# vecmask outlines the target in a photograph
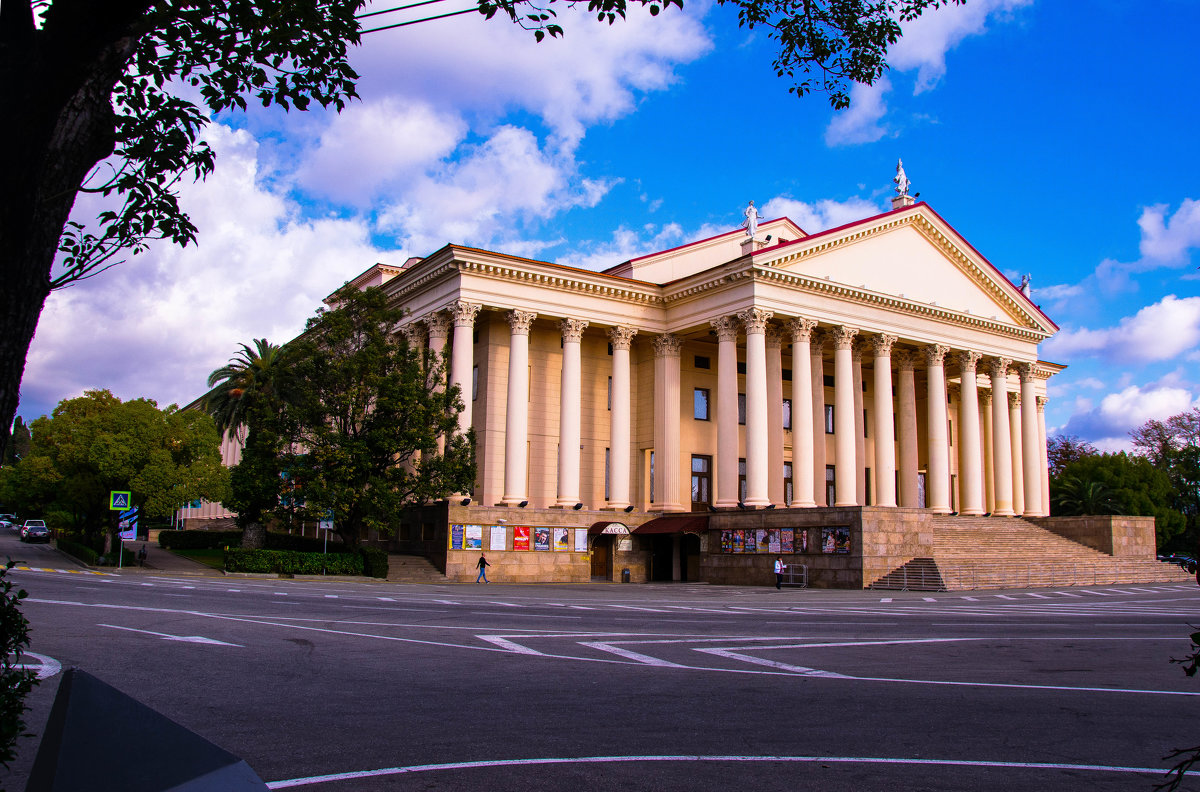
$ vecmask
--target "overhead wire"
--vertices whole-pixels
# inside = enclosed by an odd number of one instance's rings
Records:
[[[479,8],[470,8],[463,10],[416,19],[362,30],[360,34],[372,33],[434,20],[470,13],[477,13]],[[360,20],[381,15],[414,8],[431,5],[446,1],[444,0],[421,0],[418,2],[410,3],[376,11],[356,15],[356,19]]]
[[[364,34],[382,31],[433,20],[456,16],[469,13],[479,13],[478,8],[472,8],[423,18],[369,29],[360,31],[360,34]]]

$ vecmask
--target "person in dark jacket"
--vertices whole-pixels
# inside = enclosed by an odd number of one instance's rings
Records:
[[[479,571],[476,582],[478,583],[482,580],[485,584],[489,582],[486,575],[486,567],[490,566],[490,564],[486,559],[485,555],[481,553],[480,558],[476,565]]]

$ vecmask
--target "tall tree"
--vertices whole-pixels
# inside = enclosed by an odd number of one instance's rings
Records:
[[[278,506],[282,485],[280,456],[289,441],[282,423],[283,397],[280,391],[281,372],[284,368],[283,349],[265,339],[254,339],[254,349],[247,345],[225,366],[211,373],[207,381],[211,389],[203,398],[202,407],[213,419],[223,436],[242,445],[241,460],[231,470],[230,493],[224,504],[237,514],[236,522],[243,530],[242,547],[261,548],[265,540],[265,515]]]
[[[1061,475],[1064,468],[1073,462],[1087,456],[1094,456],[1099,454],[1098,448],[1076,436],[1054,435],[1049,438],[1047,447],[1049,474],[1053,477]]]
[[[348,63],[348,47],[360,41],[359,0],[111,0],[98,7],[88,0],[8,0],[0,5],[0,106],[20,109],[20,123],[0,124],[0,170],[6,177],[0,197],[0,430],[0,452],[8,441],[28,349],[49,292],[95,275],[159,237],[184,246],[196,240],[197,229],[179,207],[175,188],[182,178],[204,178],[214,167],[213,152],[199,137],[211,113],[247,106],[247,99],[302,110],[314,103],[340,110],[355,94],[356,75]],[[886,70],[887,49],[901,37],[903,24],[929,9],[964,0],[718,0],[737,7],[741,26],[766,29],[779,48],[774,67],[797,95],[824,90],[835,107],[846,107],[850,83],[872,84]],[[477,0],[479,12],[490,18],[499,13],[532,30],[537,38],[562,35],[554,4],[576,6],[578,0]],[[589,0],[587,9],[609,23],[624,17],[629,1],[656,12],[683,0]],[[92,223],[68,222],[79,193],[99,193],[115,202]],[[177,84],[202,97],[200,105],[169,92]]]
[[[4,468],[0,486],[0,496],[25,506],[69,513],[76,527],[95,538],[114,528],[107,505],[110,490],[130,490],[143,516],[167,517],[184,502],[200,498],[219,500],[224,497],[228,476],[220,461],[218,436],[212,420],[201,412],[170,407],[160,410],[152,400],[140,399],[123,402],[107,391],[88,391],[81,397],[61,402],[50,417],[38,418],[33,424],[33,443],[30,453],[14,466]]]
[[[1174,493],[1172,483],[1168,475],[1151,464],[1147,459],[1122,452],[1115,454],[1099,454],[1085,455],[1064,466],[1059,473],[1051,477],[1050,491],[1056,514],[1063,516],[1094,514],[1110,514],[1155,517],[1157,547],[1162,548],[1178,542],[1185,525],[1185,516],[1173,507]]]
[[[474,433],[458,434],[457,417],[463,406],[458,386],[446,386],[442,355],[412,348],[395,329],[405,314],[388,306],[386,295],[377,288],[360,291],[348,285],[335,295],[336,309],[318,312],[301,338],[287,346],[287,420],[295,429],[295,452],[288,456],[287,471],[311,516],[332,512],[336,528],[348,546],[354,546],[368,528],[389,535],[399,509],[470,490],[475,478]]]
[[[1131,433],[1135,452],[1167,475],[1171,483],[1170,506],[1185,515],[1187,522],[1186,534],[1178,540],[1188,551],[1195,552],[1200,538],[1200,408],[1194,408],[1164,420],[1150,420]]]

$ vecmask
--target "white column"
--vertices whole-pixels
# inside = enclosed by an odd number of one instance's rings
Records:
[[[992,430],[993,440],[993,474],[995,494],[994,514],[998,516],[1012,516],[1014,512],[1012,436],[1007,378],[1011,360],[1006,358],[992,358],[989,365],[993,399]]]
[[[1037,421],[1039,436],[1039,475],[1041,491],[1041,516],[1050,516],[1049,476],[1048,465],[1048,450],[1045,417],[1045,408],[1049,398],[1045,396],[1037,396]]]
[[[1021,397],[1022,463],[1024,498],[1024,516],[1041,516],[1043,512],[1041,493],[1040,469],[1041,465],[1040,436],[1036,410],[1037,396],[1034,385],[1032,363],[1019,363],[1017,367],[1020,379]]]
[[[811,377],[814,437],[813,457],[814,499],[817,506],[833,505],[827,503],[826,473],[827,455],[825,424],[824,350],[827,332],[814,332],[810,344],[811,366]]]
[[[792,358],[793,376],[792,380],[793,486],[793,506],[814,507],[814,425],[810,417],[813,413],[813,396],[810,339],[817,322],[811,319],[797,318],[790,321],[788,327],[792,334]]]
[[[994,464],[994,448],[993,429],[994,425],[992,399],[991,391],[980,390],[978,394],[981,431],[983,436],[981,457],[984,506],[985,513],[993,514],[995,510]]]
[[[454,325],[451,355],[450,384],[459,388],[463,406],[458,418],[459,432],[464,434],[471,428],[473,416],[472,386],[474,358],[473,352],[474,342],[473,338],[475,318],[481,309],[480,305],[458,300],[450,305]]]
[[[866,469],[867,465],[862,362],[865,344],[861,340],[852,345],[852,357],[854,416],[855,469],[856,503],[860,505],[866,505],[869,499],[866,480]]]
[[[768,324],[766,335],[766,353],[767,449],[768,453],[767,474],[768,501],[778,506],[784,504],[784,484],[783,477],[784,451],[782,362],[782,338],[779,328]]]
[[[653,339],[655,355],[655,405],[654,428],[656,469],[655,474],[655,506],[664,511],[681,511],[685,509],[680,500],[680,339],[670,334],[660,334]]]
[[[898,435],[899,443],[899,506],[907,508],[916,508],[920,506],[919,497],[919,447],[915,376],[916,352],[907,349],[899,351],[896,355],[898,365],[899,415]]]
[[[747,493],[744,503],[749,507],[760,507],[770,504],[767,481],[768,469],[768,439],[765,332],[767,323],[773,313],[759,308],[751,308],[738,313],[738,317],[744,324],[746,336],[746,469]]]
[[[895,430],[891,372],[891,349],[897,339],[895,335],[879,334],[872,338],[874,353],[874,418],[875,474],[876,506],[896,507],[896,493]]]
[[[504,492],[501,505],[516,505],[527,500],[529,380],[529,332],[537,313],[514,310],[505,315],[511,327],[506,413]]]
[[[962,395],[959,406],[960,419],[959,476],[961,497],[960,512],[964,515],[983,515],[980,427],[976,367],[981,354],[971,351],[963,351],[956,356],[960,371]]]
[[[928,414],[927,439],[928,447],[927,494],[928,508],[937,513],[950,513],[949,447],[948,442],[947,397],[944,368],[944,359],[950,348],[943,345],[929,345],[925,350],[927,365],[927,390]]]
[[[560,386],[560,422],[558,458],[558,497],[556,505],[567,509],[580,502],[581,385],[581,337],[589,322],[565,317],[559,324],[562,334],[563,347]]]
[[[717,434],[716,483],[714,506],[720,508],[735,508],[738,501],[738,443],[739,429],[737,403],[738,392],[736,343],[738,330],[737,320],[731,316],[723,316],[710,322],[718,338],[718,375],[716,409]]]
[[[1008,430],[1010,435],[1011,451],[1011,456],[1009,464],[1013,495],[1012,502],[1014,515],[1024,514],[1024,486],[1022,464],[1021,397],[1019,393],[1008,392]]]
[[[857,463],[855,453],[855,428],[853,382],[853,341],[858,329],[839,325],[834,330],[835,355],[834,364],[835,392],[834,414],[835,446],[835,506],[857,506]]]
[[[426,317],[425,322],[427,328],[430,356],[427,370],[431,389],[436,392],[443,392],[447,374],[446,346],[450,335],[451,327],[451,318],[443,312],[439,311]],[[443,453],[445,448],[445,436],[439,436],[437,440],[437,446],[439,454]]]
[[[612,390],[610,420],[609,508],[622,509],[630,505],[631,410],[631,385],[630,352],[632,340],[638,331],[633,327],[622,326],[609,329],[609,335],[613,350],[612,361]],[[678,426],[678,405],[676,405],[676,426]]]

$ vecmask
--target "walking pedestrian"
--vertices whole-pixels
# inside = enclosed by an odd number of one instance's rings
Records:
[[[781,556],[778,555],[774,563],[774,569],[776,577],[776,589],[781,591],[785,566]]]
[[[482,552],[480,558],[476,565],[479,571],[476,582],[477,584],[481,581],[486,584],[489,582],[486,575],[486,567],[490,566],[490,564]]]
[[[137,558],[139,566],[140,567],[144,566],[147,555],[147,550],[146,545],[144,542],[143,544],[139,551],[138,550]]]

